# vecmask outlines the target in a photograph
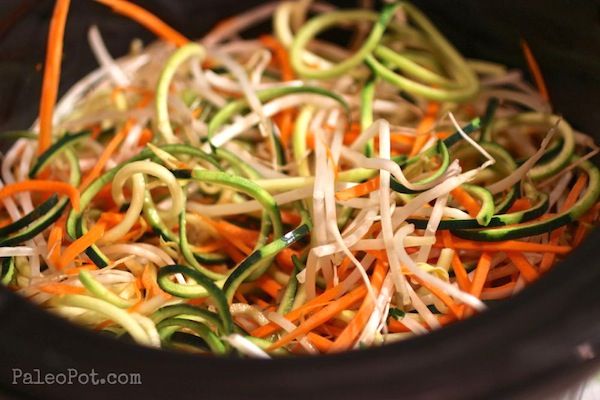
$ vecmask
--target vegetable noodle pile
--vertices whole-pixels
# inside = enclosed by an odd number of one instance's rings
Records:
[[[0,278],[3,284],[32,301],[80,325],[147,346],[177,349],[196,353],[270,358],[278,355],[330,353],[384,344],[420,335],[484,311],[491,302],[511,296],[539,278],[583,240],[598,220],[599,170],[588,160],[598,152],[592,138],[573,129],[565,119],[552,113],[550,99],[533,53],[525,42],[521,46],[537,86],[527,83],[520,72],[492,62],[465,59],[418,9],[406,2],[386,4],[381,10],[360,9],[342,10],[308,0],[264,4],[224,21],[199,40],[193,42],[135,3],[122,0],[96,0],[155,33],[160,40],[147,46],[134,39],[129,54],[115,60],[107,50],[97,27],[90,27],[87,38],[100,66],[69,89],[57,103],[64,30],[68,28],[69,0],[56,0],[49,32],[39,117],[30,131],[17,133],[18,138],[1,162]],[[252,39],[241,36],[248,27],[272,21],[273,31]],[[348,42],[326,41],[327,31],[342,28],[350,32]]]

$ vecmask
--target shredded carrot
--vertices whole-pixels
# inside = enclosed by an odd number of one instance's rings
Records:
[[[286,248],[277,254],[276,259],[277,265],[285,272],[290,273],[294,270],[294,265],[292,261],[292,256],[295,255],[299,258],[299,253],[291,248]]]
[[[158,295],[168,298],[172,297],[162,290],[158,284],[157,281],[156,269],[150,264],[146,264],[144,267],[141,278],[142,285],[146,292],[145,295],[146,299],[154,297]]]
[[[94,330],[99,331],[100,331],[108,327],[114,323],[112,320],[106,320],[102,322],[95,326]]]
[[[492,252],[497,251],[537,252],[550,252],[558,254],[565,254],[572,250],[571,246],[563,246],[547,244],[543,244],[513,240],[493,242],[483,242],[473,241],[452,237],[452,245],[445,245],[438,240],[434,245],[435,248],[449,247],[461,250],[469,250],[488,251]]]
[[[388,328],[390,332],[395,333],[406,333],[413,332],[409,328],[404,325],[401,321],[391,318],[390,317],[388,324]],[[456,319],[454,316],[447,314],[443,315],[440,315],[438,318],[439,323],[444,326],[456,321]],[[426,328],[429,327],[424,323],[421,324]]]
[[[471,287],[469,293],[476,297],[480,297],[482,291],[488,274],[491,266],[492,256],[489,252],[483,252],[480,257],[477,266],[475,270]]]
[[[508,210],[509,213],[523,211],[528,209],[532,207],[531,201],[527,198],[523,197],[516,200]]]
[[[62,242],[63,234],[63,229],[59,224],[55,224],[50,231],[47,244],[48,248],[48,260],[55,268],[58,264],[58,261],[60,257],[61,251]]]
[[[302,217],[299,215],[295,213],[288,211],[281,211],[282,222],[285,224],[294,225],[298,225],[302,222]]]
[[[457,252],[455,252],[452,261],[452,267],[454,272],[460,289],[464,291],[468,291],[471,287],[471,283],[465,268]],[[454,240],[452,236],[449,231],[445,230],[442,233],[443,246],[439,246],[441,247],[454,248]]]
[[[379,189],[380,182],[380,178],[381,177],[377,176],[362,183],[346,189],[336,192],[335,196],[337,200],[348,200],[354,198],[363,196],[375,191]]]
[[[581,173],[566,198],[559,211],[564,212],[572,207],[576,202],[587,183],[587,175]],[[550,252],[545,252],[540,263],[540,270],[542,273],[547,271],[554,263],[556,255]],[[549,245],[557,245],[561,236],[563,236],[566,229],[566,227],[560,227],[552,232],[550,235]]]
[[[5,227],[9,225],[13,222],[12,218],[8,217],[9,218],[4,218],[1,220],[0,221],[0,227]]]
[[[234,237],[238,239],[247,244],[254,244],[258,238],[259,234],[257,231],[243,228],[236,225],[228,222],[224,220],[220,220],[216,221],[206,218],[205,221],[215,227],[218,232],[222,235],[223,239],[231,239]]]
[[[243,254],[246,256],[252,253],[252,247],[250,246],[245,242],[236,237],[228,236],[224,236],[223,239],[232,245]]]
[[[221,240],[215,240],[213,241],[200,246],[194,246],[194,251],[202,253],[208,253],[217,251],[222,249],[223,247],[223,241]]]
[[[415,140],[415,137],[396,132],[390,134],[390,142],[399,146],[412,148],[412,146]],[[376,138],[376,142],[377,140],[379,138]]]
[[[348,257],[344,257],[344,258],[338,267],[338,269],[337,273],[340,280],[344,279],[348,276],[349,272],[349,268],[353,265],[352,260]]]
[[[123,220],[125,215],[123,213],[117,212],[107,211],[109,212],[103,212],[101,213],[99,219],[98,217],[98,222],[103,223],[107,229],[111,228],[119,224]]]
[[[273,52],[281,71],[281,81],[290,81],[294,79],[295,75],[289,59],[289,55],[286,48],[274,37],[270,35],[264,35],[260,37],[259,41]],[[280,133],[281,140],[284,147],[288,146],[292,135],[293,127],[293,109],[284,109],[277,116],[278,125]]]
[[[341,333],[335,340],[332,346],[329,348],[328,352],[336,352],[348,350],[353,346],[356,339],[364,328],[368,321],[374,309],[375,305],[371,296],[366,296],[363,302],[354,317]],[[374,269],[371,279],[371,284],[375,293],[379,293],[383,284],[388,268],[387,263],[377,262]]]
[[[77,275],[83,270],[90,271],[97,270],[98,268],[95,264],[91,263],[93,264],[85,264],[77,267],[67,268],[62,271],[64,274],[69,275]]]
[[[145,303],[145,299],[141,297],[140,298],[140,299],[130,307],[126,310],[130,313],[133,313],[138,311],[143,304]]]
[[[48,283],[38,287],[38,290],[42,292],[55,295],[76,294],[81,294],[85,293],[85,288],[62,283]]]
[[[138,142],[138,146],[144,146],[152,140],[153,136],[153,134],[151,130],[147,128],[144,128],[141,133]]]
[[[453,133],[449,131],[438,131],[440,132],[436,132],[435,136],[436,135],[438,139],[445,139],[451,135]]]
[[[577,246],[581,244],[587,233],[594,227],[594,223],[598,218],[598,207],[593,207],[582,217],[577,228],[573,238],[573,246]],[[595,205],[598,206],[600,202]]]
[[[224,241],[223,248],[223,250],[236,264],[241,262],[242,261],[247,257],[248,253],[245,253],[241,251],[233,245],[228,241]]]
[[[237,291],[234,295],[234,298],[240,302],[241,303],[248,304],[248,300],[245,297],[241,292]],[[269,304],[265,302],[264,302],[268,307]],[[261,300],[263,299],[258,299],[257,297],[257,300]]]
[[[294,322],[312,310],[323,306],[341,294],[341,286],[335,286],[335,287],[328,289],[318,296],[307,302],[303,305],[293,310],[284,316],[288,321]],[[251,332],[252,336],[261,337],[265,337],[278,331],[281,329],[278,324],[270,323],[269,324],[262,326]]]
[[[55,6],[50,24],[49,32],[46,51],[46,56],[40,101],[39,120],[38,154],[43,153],[51,145],[52,139],[53,115],[59,87],[63,49],[64,34],[66,22],[70,4],[70,0],[56,0]]]
[[[457,304],[450,296],[443,291],[437,287],[425,281],[418,277],[414,275],[410,278],[414,280],[429,291],[446,305],[448,309],[456,318],[460,318],[462,314],[462,307]]]
[[[433,128],[435,124],[437,115],[440,109],[440,103],[434,102],[429,102],[425,114],[423,118],[420,122],[417,127],[417,134],[415,139],[413,143],[413,146],[409,154],[410,156],[414,156],[418,154],[426,143],[429,138],[428,134]]]
[[[507,255],[520,272],[522,277],[529,283],[535,281],[539,276],[539,274],[535,267],[532,265],[522,253],[512,252],[506,252]]]
[[[506,297],[510,296],[513,292],[515,288],[516,284],[515,282],[510,282],[501,286],[495,287],[487,287],[483,289],[482,294],[482,298],[499,298]]]
[[[95,140],[99,137],[102,132],[102,128],[100,124],[95,124],[91,129],[91,133],[90,138],[94,140]]]
[[[521,41],[521,46],[529,68],[532,74],[540,95],[546,102],[550,101],[548,90],[539,65],[532,52],[527,42],[523,38]]]
[[[451,191],[453,198],[468,212],[471,217],[476,217],[481,207],[480,205],[467,191],[460,187],[457,187]]]
[[[332,341],[320,335],[313,332],[309,332],[306,336],[310,341],[317,349],[318,350],[323,353],[329,352],[333,343]]]
[[[125,124],[113,137],[105,147],[97,162],[83,179],[79,187],[82,192],[90,183],[100,175],[112,155],[116,150],[120,144],[126,137],[130,130],[133,123],[133,119],[129,119]]]
[[[277,299],[280,292],[283,286],[267,275],[262,275],[256,282],[256,286],[269,295],[272,299]]]
[[[305,335],[317,326],[321,325],[357,302],[366,295],[367,291],[366,287],[363,285],[355,289],[331,303],[321,310],[313,315],[295,329],[284,335],[272,345],[270,346],[268,350],[274,350],[289,343],[300,336]]]
[[[57,268],[62,269],[72,262],[78,256],[84,252],[89,247],[97,242],[101,238],[104,233],[105,227],[103,224],[95,224],[90,230],[68,246],[61,255],[57,263]]]
[[[206,303],[207,298],[205,297],[199,297],[201,298],[188,299],[187,302],[189,304],[198,306],[203,304]]]
[[[281,77],[283,81],[289,81],[295,79],[295,74],[290,62],[289,57],[287,50],[274,36],[270,35],[262,35],[259,39],[261,43],[270,49],[274,54],[281,69]]]
[[[492,282],[497,279],[506,278],[504,277],[510,276],[520,271],[516,268],[514,264],[508,264],[503,266],[492,269],[489,273],[487,277],[487,282]]]
[[[5,186],[0,189],[0,200],[14,195],[15,194],[23,192],[41,192],[52,193],[52,192],[64,194],[68,196],[72,205],[75,210],[79,210],[79,206],[80,198],[78,190],[67,182],[48,180],[24,180],[22,181],[13,183]]]
[[[178,46],[186,45],[190,40],[178,32],[147,10],[137,5],[125,0],[95,0],[98,2],[111,7],[114,11],[135,21],[146,28],[151,31],[159,37]]]
[[[339,320],[333,319],[328,323],[324,323],[326,324],[321,325],[314,329],[316,333],[325,335],[328,337],[332,338],[337,337],[342,333],[343,330],[344,329],[334,324],[341,322]]]

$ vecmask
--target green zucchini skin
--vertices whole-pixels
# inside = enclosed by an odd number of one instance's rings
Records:
[[[209,269],[204,267],[197,259],[194,254],[191,248],[187,238],[186,225],[187,227],[186,215],[185,208],[181,213],[179,219],[179,247],[184,258],[187,262],[191,266],[208,278],[214,280],[224,279],[226,277],[224,275],[214,272]]]
[[[489,220],[487,227],[499,227],[531,221],[543,215],[548,209],[548,196],[544,193],[540,193],[540,198],[536,204],[527,210],[510,213],[493,215]],[[443,230],[451,230],[455,233],[457,230],[472,229],[477,229],[485,226],[481,225],[475,217],[468,219],[453,219],[441,220],[438,229]],[[411,218],[407,220],[419,229],[425,229],[428,223],[427,219]]]
[[[31,179],[35,178],[40,171],[46,166],[68,146],[72,146],[79,141],[89,137],[92,131],[86,130],[72,134],[66,134],[54,143],[43,153],[38,157],[35,163],[30,170],[29,177]]]
[[[158,161],[156,155],[149,149],[145,149],[137,155],[113,168],[94,180],[81,194],[80,199],[80,211],[71,210],[67,218],[66,230],[71,239],[77,239],[76,227],[78,219],[82,216],[87,207],[102,188],[111,181],[121,168],[132,162],[147,159]],[[192,146],[180,144],[173,144],[158,147],[162,150],[172,155],[187,155],[201,160],[207,164],[221,170],[219,163],[210,155],[199,149]]]
[[[467,126],[462,127],[463,132],[467,134],[471,134],[477,131],[481,128],[481,118],[475,118],[466,125]],[[449,148],[458,142],[462,140],[462,136],[459,132],[455,132],[443,140],[444,144]]]
[[[109,258],[102,253],[96,245],[92,245],[85,250],[86,254],[95,265],[99,268],[104,268],[108,266],[110,262]],[[87,227],[84,221],[83,217],[78,219],[76,231],[77,237],[83,236],[87,231]]]
[[[521,193],[520,184],[515,184],[515,185],[508,190],[508,191],[500,201],[496,202],[495,209],[495,214],[503,214],[507,212],[512,206]]]
[[[474,196],[480,200],[481,204],[480,210],[475,218],[481,226],[488,226],[494,214],[495,209],[494,200],[492,194],[486,189],[482,187],[475,185],[467,184],[463,184],[462,187],[470,194]]]
[[[0,237],[0,247],[17,245],[33,238],[42,232],[52,224],[57,221],[67,208],[70,202],[67,196],[63,196],[59,199],[53,195],[48,200],[28,214],[5,228],[11,230],[11,234]],[[70,167],[70,172],[69,183],[75,187],[79,184],[81,176],[78,161],[73,151],[70,147],[63,144],[60,148],[55,148],[53,157],[64,154]],[[33,179],[37,176],[33,174]]]
[[[423,156],[427,157],[431,157],[437,154],[441,155],[441,165],[435,173],[430,176],[415,183],[416,184],[425,184],[433,181],[437,179],[445,173],[450,163],[450,157],[449,148],[462,140],[462,136],[459,132],[455,132],[443,140],[438,141],[436,145],[431,147],[423,152],[423,153],[410,158],[411,159],[401,159],[397,161],[401,166],[404,165],[408,166],[417,162],[422,159]],[[391,189],[399,193],[408,194],[416,194],[423,191],[412,190],[401,184],[397,180],[392,177],[390,184]],[[467,134],[471,134],[477,131],[481,128],[481,121],[479,118],[475,118],[461,129]]]
[[[175,304],[162,307],[153,313],[150,317],[154,323],[158,323],[168,318],[177,317],[183,318],[184,315],[199,317],[212,325],[217,329],[223,331],[223,325],[219,315],[211,311],[185,303]]]
[[[33,238],[43,231],[53,223],[58,220],[69,204],[69,199],[62,199],[42,217],[36,220],[25,228],[13,235],[0,239],[0,247],[11,246],[17,245]]]
[[[261,276],[270,265],[270,261],[266,266],[260,261],[269,260],[281,251],[306,236],[311,232],[308,224],[301,224],[300,226],[250,254],[250,255],[241,262],[230,274],[224,284],[223,289],[228,302],[231,303],[236,290],[245,280],[257,271],[262,271]]]
[[[489,99],[484,115],[481,119],[480,137],[479,141],[481,142],[485,141],[489,142],[491,138],[490,137],[490,131],[489,129],[491,124],[494,119],[495,114],[500,103],[498,98],[493,97]]]
[[[452,231],[456,236],[467,239],[479,241],[500,241],[521,238],[546,233],[572,222],[576,221],[596,203],[600,194],[600,173],[595,165],[587,160],[580,164],[578,169],[582,172],[588,174],[588,187],[585,193],[569,210],[559,213],[552,217],[541,221],[536,220],[510,226],[485,229],[456,229]]]
[[[26,227],[52,210],[59,200],[57,195],[53,194],[52,196],[37,207],[32,211],[16,221],[4,227],[0,228],[0,241],[10,234],[20,230]]]
[[[157,160],[156,155],[149,149],[145,149],[136,156],[118,165],[94,180],[82,193],[80,197],[80,210],[78,211],[71,209],[67,217],[66,230],[70,238],[74,240],[80,237],[88,230],[83,218],[85,210],[89,205],[101,189],[112,180],[119,170],[129,163],[146,159]],[[199,149],[188,145],[176,144],[160,146],[160,149],[172,155],[186,155],[197,158],[209,165],[219,169],[221,168],[218,162],[210,155]],[[169,235],[170,231],[165,227],[160,225],[160,219],[151,199],[148,200],[149,194],[147,191],[144,202],[144,215],[149,223],[155,231],[159,234],[175,238],[175,234]],[[85,252],[90,258],[99,268],[103,268],[107,266],[109,262],[108,257],[106,257],[96,245],[92,245]],[[152,209],[157,214],[153,214]]]
[[[529,125],[534,126],[544,125],[551,129],[556,129],[559,136],[559,140],[562,141],[562,146],[558,149],[554,146],[550,147],[543,156],[529,172],[528,176],[535,181],[539,181],[550,177],[556,174],[568,164],[574,154],[575,148],[575,140],[572,127],[560,117],[555,115],[550,115],[534,112],[525,112],[506,118],[498,118],[491,124],[490,131],[490,138],[493,140],[496,133],[513,125],[518,125],[525,126]]]
[[[346,101],[340,96],[323,88],[317,87],[304,86],[302,87],[286,87],[266,89],[257,92],[257,96],[260,101],[268,101],[278,97],[291,94],[306,93],[316,94],[331,98],[341,104],[348,115],[350,111],[350,108]],[[213,146],[211,140],[218,129],[222,126],[233,116],[248,109],[249,105],[246,99],[239,99],[229,103],[218,111],[209,122],[208,127],[208,141],[214,149],[219,146]]]
[[[427,155],[432,156],[439,153],[441,159],[441,165],[432,175],[413,183],[418,184],[427,184],[441,177],[447,170],[450,163],[450,156],[447,145],[443,141],[438,141],[435,147],[435,151],[431,154]],[[393,177],[391,177],[390,184],[390,188],[398,193],[409,194],[414,194],[422,192],[422,190],[412,190],[403,185]],[[419,155],[407,160],[404,165],[408,166],[423,158]]]
[[[158,272],[157,279],[158,283],[162,290],[177,297],[186,298],[196,298],[209,296],[216,307],[221,321],[223,334],[227,335],[233,332],[234,323],[229,308],[228,303],[221,289],[211,280],[192,268],[177,264],[161,267]],[[171,276],[179,273],[194,280],[196,284],[202,287],[204,291],[199,291],[196,287],[192,286],[178,284],[170,281]]]
[[[168,318],[159,322],[156,326],[162,343],[169,344],[172,335],[180,329],[184,328],[192,332],[203,340],[208,346],[212,352],[218,355],[223,355],[228,352],[228,348],[210,328],[201,322],[182,318]]]
[[[3,257],[0,262],[0,284],[7,286],[11,283],[15,275],[15,262],[14,257]]]
[[[294,268],[289,278],[289,280],[281,299],[277,312],[282,315],[284,315],[291,311],[295,299],[297,294],[298,287],[298,283],[297,274],[301,272],[304,268],[303,263],[293,254],[292,260]]]

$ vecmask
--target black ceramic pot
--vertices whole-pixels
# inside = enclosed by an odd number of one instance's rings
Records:
[[[115,340],[78,328],[49,314],[0,287],[0,398],[31,399],[212,399],[371,399],[550,398],[586,378],[599,364],[596,354],[600,351],[600,230],[594,231],[585,242],[547,275],[512,299],[494,306],[487,312],[428,335],[384,347],[330,356],[265,361],[207,358],[178,353],[152,350]],[[600,38],[599,3],[595,0],[476,1],[456,0],[450,2],[421,0],[416,2],[467,56],[493,60],[524,68],[518,38],[527,38],[544,70],[555,109],[577,128],[600,138]],[[37,113],[41,74],[36,66],[43,61],[45,39],[53,2],[49,0],[1,0],[0,5],[0,130],[27,128]],[[62,91],[96,66],[85,37],[88,25],[98,23],[113,55],[124,54],[132,37],[152,41],[152,36],[133,23],[112,14],[92,1],[73,0],[67,28]],[[162,16],[169,23],[191,37],[199,37],[219,19],[245,9],[260,1],[222,0],[138,0],[140,4]],[[13,370],[18,367],[24,372],[67,373],[73,368],[82,373],[139,373],[142,385],[68,385],[12,385]]]

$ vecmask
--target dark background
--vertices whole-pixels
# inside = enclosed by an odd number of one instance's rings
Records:
[[[163,399],[168,398],[369,399],[549,398],[597,368],[600,349],[600,253],[597,245],[600,233],[597,229],[588,240],[550,273],[513,299],[503,302],[484,314],[417,339],[374,349],[331,356],[262,362],[257,360],[205,359],[182,354],[152,351],[75,328],[0,288],[0,398],[87,398],[92,399],[123,398]],[[467,56],[499,61],[512,66],[525,67],[519,46],[520,36],[528,40],[543,70],[555,109],[576,127],[600,137],[600,2],[582,0],[428,1],[415,1]],[[0,0],[0,130],[28,128],[37,113],[46,33],[53,3],[49,0]],[[86,40],[88,26],[97,23],[114,57],[125,53],[134,36],[149,42],[154,37],[139,26],[88,0],[73,0],[67,28],[61,90],[66,89],[96,65]],[[221,18],[235,13],[259,1],[211,0],[139,0],[140,4],[156,13],[168,23],[192,38],[201,36]],[[11,386],[11,367],[63,372],[67,367],[102,372],[142,372],[143,386]],[[581,355],[581,345],[589,346],[591,358]]]

